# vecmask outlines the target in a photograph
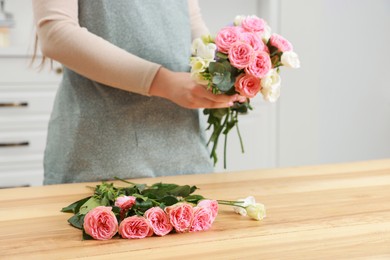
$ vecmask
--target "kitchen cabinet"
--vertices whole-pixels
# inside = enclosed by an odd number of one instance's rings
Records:
[[[31,1],[27,0],[2,1],[4,9],[14,20],[8,31],[9,44],[0,47],[0,187],[30,186],[41,185],[43,178],[43,156],[46,140],[48,122],[57,87],[61,78],[61,66],[55,62],[51,67],[48,61],[45,67],[39,68],[40,58],[39,52],[36,63],[31,64],[34,40],[34,33],[32,20]]]

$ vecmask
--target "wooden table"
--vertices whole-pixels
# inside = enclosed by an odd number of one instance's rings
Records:
[[[67,219],[72,215],[60,212],[61,208],[76,200],[90,195],[90,190],[85,185],[94,185],[98,183],[67,184],[39,187],[4,189],[0,191],[0,259],[67,259],[71,258],[104,259],[120,259],[117,257],[138,257],[130,259],[316,259],[390,259],[390,159],[341,164],[260,170],[218,174],[208,174],[133,180],[134,182],[150,184],[160,182],[195,185],[200,187],[199,194],[217,199],[235,199],[254,195],[258,201],[264,203],[267,209],[267,218],[262,221],[254,221],[236,214],[227,206],[222,206],[218,216],[211,230],[205,232],[178,234],[136,240],[114,239],[107,241],[82,240],[80,231],[68,225]]]

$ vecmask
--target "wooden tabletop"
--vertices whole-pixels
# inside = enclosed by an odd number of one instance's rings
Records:
[[[98,183],[67,184],[38,187],[4,189],[0,190],[0,259],[67,259],[71,258],[104,259],[118,259],[118,257],[138,257],[136,259],[324,259],[390,259],[390,159],[372,161],[329,165],[272,169],[213,174],[206,174],[132,180],[138,183],[151,183],[160,182],[196,185],[201,189],[196,192],[210,198],[232,200],[252,195],[267,207],[267,218],[261,221],[251,220],[236,214],[227,206],[222,206],[211,230],[204,232],[177,234],[172,234],[162,237],[151,237],[137,240],[113,239],[108,241],[82,240],[81,231],[70,226],[67,221],[71,214],[59,212],[61,208],[92,193],[87,185],[93,186]]]

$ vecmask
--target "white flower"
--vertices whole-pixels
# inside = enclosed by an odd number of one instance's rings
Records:
[[[261,92],[265,100],[266,100],[270,102],[275,102],[279,97],[280,96],[281,78],[277,71],[275,69],[271,69],[264,78],[261,79],[261,85],[262,87]]]
[[[252,204],[246,207],[246,209],[248,216],[256,220],[261,220],[265,218],[266,216],[266,212],[265,207],[263,204],[259,203],[254,203],[256,204]]]
[[[193,80],[197,83],[201,85],[206,85],[204,86],[208,85],[209,81],[204,79],[201,73],[193,72],[191,72],[191,79]]]
[[[235,17],[233,24],[236,26],[240,26],[242,23],[243,19],[247,18],[246,17],[246,16],[239,15]]]
[[[207,61],[200,57],[193,57],[190,59],[191,73],[199,73],[205,71],[206,68],[208,67],[209,61]]]
[[[268,88],[262,88],[261,91],[262,94],[264,99],[267,101],[272,102],[272,103],[277,101],[277,100],[280,96],[280,85],[273,85]]]
[[[199,38],[198,38],[193,41],[191,49],[192,53],[194,56],[209,60],[213,60],[215,57],[215,55],[217,47],[214,43],[209,43],[205,44],[203,40]]]
[[[300,66],[300,61],[297,54],[295,52],[291,51],[287,51],[283,53],[281,57],[281,62],[284,66],[292,68],[299,68]]]
[[[242,199],[236,200],[243,203],[238,203],[236,204],[240,206],[234,207],[233,206],[233,210],[237,213],[243,216],[246,216],[247,214],[247,212],[245,208],[250,205],[254,205],[256,202],[254,197],[252,196],[250,196],[244,199]]]
[[[271,31],[271,27],[267,24],[266,24],[264,32],[261,37],[262,37],[263,42],[266,44],[269,40],[271,36],[272,32]]]
[[[192,55],[197,55],[197,51],[199,47],[199,46],[204,45],[204,44],[201,38],[197,38],[193,40],[191,48]]]
[[[243,216],[248,216],[256,220],[260,220],[266,217],[266,213],[264,205],[260,203],[256,203],[254,196],[250,196],[246,198],[237,200],[241,203],[236,203],[237,207],[233,207],[234,211],[239,214]]]

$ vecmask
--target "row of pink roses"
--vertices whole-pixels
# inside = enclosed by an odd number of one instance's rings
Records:
[[[117,198],[115,205],[121,209],[119,224],[117,218],[112,210],[112,207],[106,206],[99,206],[91,210],[85,215],[83,228],[85,232],[93,238],[99,240],[108,240],[118,233],[123,238],[131,239],[136,238],[143,238],[154,235],[163,236],[174,230],[178,233],[204,231],[210,229],[218,213],[218,202],[214,200],[202,200],[195,206],[188,203],[179,203],[165,208],[155,207],[149,208],[142,217],[136,215],[125,217],[127,213],[135,203],[135,197],[131,196],[124,196]]]

